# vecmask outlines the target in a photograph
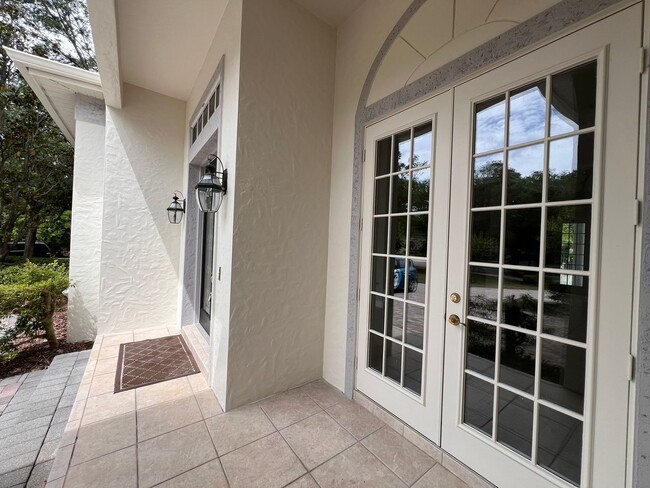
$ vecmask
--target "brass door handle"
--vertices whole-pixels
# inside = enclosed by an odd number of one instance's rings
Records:
[[[455,326],[464,325],[466,324],[461,323],[459,316],[455,314],[451,314],[448,318],[448,323]]]

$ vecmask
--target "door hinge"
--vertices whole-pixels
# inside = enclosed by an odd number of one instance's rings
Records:
[[[634,356],[630,354],[628,358],[628,381],[632,381],[634,380],[635,372],[635,358]]]
[[[643,209],[643,202],[640,200],[636,199],[635,202],[635,221],[634,226],[638,226],[642,225]]]
[[[646,73],[645,72],[648,66],[647,61],[647,49],[643,47],[641,48],[640,49],[640,65],[639,70],[640,68],[640,74]]]
[[[363,161],[365,164],[366,158],[366,150],[364,147],[363,152]]]
[[[357,301],[360,301],[360,288],[358,288],[357,291]]]
[[[360,226],[360,231],[363,231],[363,218],[360,218],[360,223],[359,228]]]
[[[358,368],[358,356],[355,355],[354,363],[354,367],[356,371]]]

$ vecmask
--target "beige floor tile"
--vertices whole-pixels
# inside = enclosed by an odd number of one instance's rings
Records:
[[[413,488],[467,488],[466,484],[442,466],[437,464],[432,468],[419,480],[413,486]]]
[[[311,399],[315,401],[321,408],[326,408],[346,400],[345,395],[340,391],[322,379],[310,383],[300,388],[300,390],[309,395]]]
[[[84,426],[80,428],[77,435],[77,439],[71,464],[74,465],[80,464],[107,454],[136,444],[136,420],[134,411],[126,414]]]
[[[204,422],[202,421],[148,440],[138,444],[139,487],[143,488],[150,487],[170,479],[205,463],[217,457]]]
[[[280,394],[263,401],[259,404],[269,417],[277,429],[282,429],[292,424],[302,420],[322,410],[309,396],[298,389],[294,389]]]
[[[202,373],[198,374],[194,374],[187,377],[189,383],[195,394],[201,391],[209,389],[209,386],[204,375]]]
[[[157,488],[227,488],[229,486],[218,458],[180,475],[157,486]]]
[[[183,377],[154,384],[136,389],[137,408],[140,409],[150,407],[154,405],[190,397],[194,395],[186,377]]]
[[[334,419],[351,433],[356,439],[361,439],[369,435],[384,426],[385,424],[359,404],[347,400],[328,408],[327,411]]]
[[[276,430],[262,410],[256,405],[244,407],[207,419],[206,424],[220,457],[221,456],[272,433]]]
[[[143,441],[202,420],[202,416],[198,405],[194,397],[190,396],[182,399],[156,405],[146,408],[137,410],[137,419],[138,441]]]
[[[361,444],[357,444],[310,472],[321,488],[355,488],[359,487],[388,488],[405,488],[406,486],[403,482],[365,448]]]
[[[118,357],[114,357],[112,358],[104,359],[97,361],[94,373],[96,375],[111,374],[115,375],[117,370],[117,363]]]
[[[460,479],[471,488],[494,488],[494,485],[493,485],[451,456],[443,452],[443,459],[442,466],[454,475]]]
[[[104,349],[108,346],[120,345],[120,344],[132,342],[133,340],[133,332],[128,332],[126,333],[121,333],[117,334],[105,335],[102,342],[102,349]]]
[[[282,436],[301,460],[307,469],[311,470],[351,446],[356,442],[355,438],[336,422],[326,412],[321,412],[289,427],[281,431]]]
[[[102,421],[128,413],[135,410],[135,391],[132,390],[116,394],[110,393],[90,398],[86,402],[84,413],[81,422],[82,426],[95,422]]]
[[[112,374],[95,374],[91,382],[88,396],[90,397],[102,395],[107,393],[111,393],[114,391],[115,383],[115,373]]]
[[[210,390],[203,390],[194,394],[198,403],[202,414],[205,419],[221,414],[223,411],[214,393]]]
[[[151,328],[153,329],[138,330],[134,332],[134,341],[139,341],[151,339],[164,337],[170,335],[170,334],[167,328]]]
[[[287,486],[287,488],[319,488],[317,484],[311,475],[309,474],[306,475]]]
[[[103,345],[101,349],[97,358],[99,360],[111,358],[118,357],[120,345],[116,344],[114,345]]]
[[[66,478],[65,484],[65,488],[122,488],[137,487],[137,477],[136,450],[135,445],[127,448],[92,460],[82,464],[71,467]]]
[[[396,474],[401,479],[409,486],[415,482],[436,463],[433,459],[403,437],[388,427],[384,427],[363,440],[362,444],[377,457]]]
[[[302,464],[279,434],[275,433],[230,453],[221,458],[223,467],[232,488],[278,488],[282,487],[303,475],[306,471]]]

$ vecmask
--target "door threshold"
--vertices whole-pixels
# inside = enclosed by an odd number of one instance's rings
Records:
[[[353,400],[385,423],[403,437],[427,454],[461,480],[470,488],[498,488],[467,466],[442,449],[437,445],[376,403],[358,390],[354,390],[353,395]]]
[[[207,381],[209,376],[209,369],[208,369],[210,353],[209,342],[204,333],[200,324],[191,324],[181,327],[181,333],[192,353],[202,373]]]

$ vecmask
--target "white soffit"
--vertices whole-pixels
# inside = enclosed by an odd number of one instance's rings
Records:
[[[5,50],[29,85],[43,104],[65,136],[70,142],[74,144],[75,126],[75,104],[77,95],[83,95],[100,100],[104,99],[100,78],[98,74],[22,52],[4,46]]]
[[[295,1],[321,20],[335,28],[337,28],[366,0],[296,0]]]
[[[119,59],[122,81],[148,89],[174,98],[186,101],[189,97],[199,72],[202,67],[226,7],[229,0],[117,0],[117,14]]]

